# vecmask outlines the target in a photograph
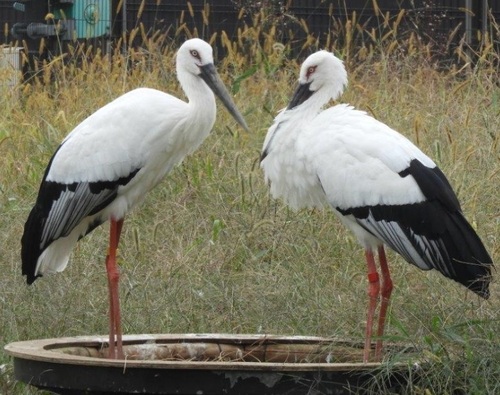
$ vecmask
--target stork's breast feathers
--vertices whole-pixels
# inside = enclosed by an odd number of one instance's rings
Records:
[[[261,166],[264,172],[266,181],[269,182],[271,195],[275,198],[283,199],[283,201],[293,209],[297,209],[305,207],[323,207],[326,203],[324,193],[318,181],[315,169],[309,160],[296,150],[293,139],[286,139],[288,130],[283,129],[284,136],[280,127],[278,128],[269,133],[261,157]]]

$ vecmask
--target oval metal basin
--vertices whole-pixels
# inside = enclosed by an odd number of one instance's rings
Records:
[[[150,335],[125,335],[123,341],[125,358],[121,360],[107,360],[107,337],[73,337],[16,342],[8,344],[4,350],[13,357],[15,379],[58,394],[186,394],[350,394],[368,385],[380,363],[361,364],[363,345],[331,338],[294,336],[211,334],[172,334]],[[405,385],[410,374],[407,363],[402,362],[399,370],[397,365],[391,364],[391,374],[385,376],[386,386]]]

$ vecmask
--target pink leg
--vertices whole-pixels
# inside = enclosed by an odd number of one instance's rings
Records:
[[[119,281],[119,272],[116,260],[116,253],[123,223],[123,219],[117,221],[111,218],[110,225],[110,237],[109,250],[106,259],[106,266],[108,278],[109,297],[110,309],[109,358],[114,359],[123,359],[121,323],[119,301],[119,291],[118,287]],[[115,337],[116,339],[116,349],[115,346]]]
[[[371,342],[373,322],[376,306],[377,308],[378,297],[380,290],[380,286],[379,277],[376,268],[373,252],[367,249],[365,252],[365,256],[368,268],[368,278],[369,282],[368,289],[369,303],[367,317],[367,322],[363,362],[366,363],[370,360],[369,359],[371,348]]]
[[[391,294],[392,293],[393,285],[386,257],[384,247],[379,245],[378,252],[379,260],[381,269],[382,279],[381,295],[382,297],[381,305],[379,314],[379,318],[377,335],[379,338],[377,341],[375,354],[376,360],[381,360],[383,344],[382,339],[384,332],[386,317]]]

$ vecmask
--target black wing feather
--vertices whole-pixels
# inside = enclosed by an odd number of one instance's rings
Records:
[[[39,190],[37,200],[26,221],[21,242],[22,274],[27,276],[27,281],[29,285],[40,275],[34,275],[38,259],[44,250],[54,241],[62,237],[68,236],[71,232],[84,218],[98,213],[111,203],[116,198],[119,187],[128,183],[137,173],[141,169],[136,169],[126,176],[111,181],[89,182],[78,182],[67,184],[46,180],[53,159],[57,153],[57,150],[48,166]],[[106,220],[106,218],[96,218],[88,227],[85,233],[86,235]]]
[[[413,176],[427,200],[422,202],[404,205],[382,205],[359,207],[344,209],[336,208],[341,214],[354,216],[358,224],[383,241],[407,260],[423,269],[436,269],[446,276],[462,284],[485,299],[489,297],[489,283],[491,279],[492,260],[476,232],[464,217],[458,200],[446,177],[437,167],[430,169],[414,158],[408,168],[398,174],[402,177]]]

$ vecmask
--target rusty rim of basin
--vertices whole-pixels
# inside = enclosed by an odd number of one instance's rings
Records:
[[[85,394],[202,394],[207,395],[224,394],[307,394],[311,388],[317,393],[352,394],[353,389],[364,388],[373,378],[373,372],[385,365],[378,362],[362,363],[363,344],[333,338],[301,336],[210,334],[144,334],[123,336],[124,360],[106,359],[108,343],[107,336],[85,336],[25,341],[11,343],[5,346],[6,353],[13,357],[14,377],[18,380],[40,388],[64,395]],[[391,372],[384,380],[392,385],[403,386],[412,381],[419,366],[413,362],[418,356],[413,348],[406,345],[391,345],[384,347],[388,352],[401,355],[400,362],[391,362]]]
[[[365,370],[381,366],[380,362],[362,363],[363,344],[334,338],[307,336],[249,335],[220,334],[143,334],[139,335],[123,335],[124,360],[113,360],[106,358],[108,343],[107,336],[86,336],[31,340],[10,343],[5,346],[6,353],[15,358],[82,365],[111,366],[144,367],[153,366],[168,369],[225,369],[272,370],[277,367],[284,371],[325,369],[330,370]],[[415,352],[410,346],[390,344],[384,347],[394,352],[415,356]]]

